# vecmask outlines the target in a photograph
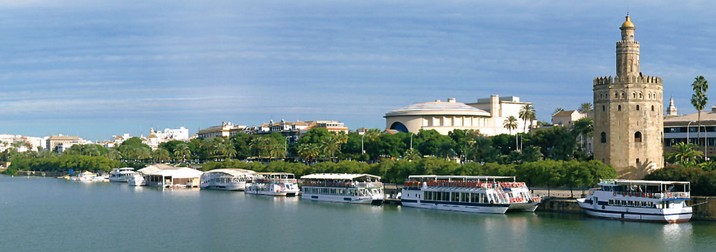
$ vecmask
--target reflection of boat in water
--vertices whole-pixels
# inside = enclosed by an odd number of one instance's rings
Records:
[[[263,195],[278,196],[295,196],[300,192],[294,174],[290,173],[258,173],[251,184],[247,186],[245,192],[251,194]]]
[[[256,176],[256,172],[250,170],[238,169],[216,169],[205,172],[201,176],[200,181],[200,188],[203,189],[228,190],[236,190],[243,191],[246,189],[246,185],[251,183]]]
[[[578,199],[578,204],[590,216],[623,220],[648,221],[675,223],[689,221],[692,216],[692,207],[686,206],[686,201],[690,199],[690,182],[633,180],[618,180],[602,180],[599,184],[599,188],[591,189],[586,198]]]
[[[134,168],[129,167],[126,167],[122,168],[117,168],[113,169],[110,173],[109,180],[111,182],[128,182],[129,179],[135,174],[134,169]]]
[[[320,174],[313,174],[302,176],[302,199],[345,203],[368,204],[380,205],[384,199],[384,189],[379,176],[367,174],[333,174],[324,173]]]
[[[503,192],[498,183],[485,176],[451,176],[429,175],[411,175],[405,183],[401,193],[401,204],[407,207],[411,207],[455,211],[481,213],[505,213],[510,206],[510,198]]]

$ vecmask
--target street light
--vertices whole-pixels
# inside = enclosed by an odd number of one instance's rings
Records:
[[[691,123],[695,122],[693,121],[689,121],[687,125],[687,139],[686,144],[689,144],[690,143],[689,139],[690,141],[689,136],[690,128],[689,128]]]
[[[361,153],[364,154],[365,154],[364,146],[364,142],[365,130],[361,131],[359,131],[358,134],[361,135]]]

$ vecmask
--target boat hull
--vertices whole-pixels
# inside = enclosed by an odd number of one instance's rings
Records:
[[[246,188],[246,182],[238,182],[236,183],[202,183],[200,187],[201,189],[214,190],[238,191],[244,191]]]
[[[407,200],[401,200],[401,205],[407,207],[423,208],[428,209],[451,211],[478,213],[503,214],[508,210],[509,206],[508,204],[479,205],[471,204],[457,204],[443,203]]]
[[[511,203],[508,208],[508,211],[516,211],[533,212],[535,211],[539,204],[539,202],[532,202],[530,203]]]
[[[382,196],[377,196],[373,197],[369,196],[358,196],[336,195],[312,194],[302,193],[302,199],[317,201],[332,202],[341,203],[360,204],[364,204],[381,205],[383,200]]]
[[[579,206],[584,210],[587,215],[594,217],[619,220],[628,221],[661,222],[659,223],[679,223],[688,222],[692,216],[692,208],[688,208],[669,210],[671,209],[650,209],[627,207],[621,207],[603,206],[603,208],[594,208],[593,204],[586,203],[583,199],[579,199],[578,202]]]

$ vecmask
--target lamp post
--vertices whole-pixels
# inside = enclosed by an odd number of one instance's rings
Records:
[[[361,131],[360,130],[359,135],[361,135],[361,154],[365,154],[364,145],[364,141],[365,131]]]
[[[690,143],[689,139],[690,141],[689,136],[690,128],[690,124],[694,122],[695,121],[689,121],[687,125],[687,135],[686,144],[689,144]]]

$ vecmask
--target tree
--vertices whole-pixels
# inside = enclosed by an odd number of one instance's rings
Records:
[[[174,149],[174,153],[173,153],[176,159],[180,160],[185,163],[187,159],[190,159],[192,153],[190,149],[188,144],[184,143],[183,143],[176,145]]]
[[[504,120],[503,123],[503,127],[507,129],[508,129],[510,136],[512,131],[513,130],[517,129],[518,125],[517,124],[517,120],[514,116],[510,116]],[[515,139],[516,151],[518,148],[518,142],[517,140],[518,134],[515,134]]]
[[[592,109],[592,104],[587,102],[588,103],[583,103],[579,105],[578,112],[579,112],[583,114],[587,114],[591,112],[593,108]]]
[[[518,115],[520,119],[522,119],[524,123],[524,131],[527,132],[526,128],[527,124],[528,120],[531,129],[532,125],[532,121],[537,119],[536,118],[536,112],[531,104],[525,104],[521,109]]]
[[[564,111],[564,109],[560,107],[559,107],[557,108],[556,108],[552,114],[553,115],[554,115],[560,112]]]
[[[590,138],[592,136],[594,128],[593,127],[593,122],[591,118],[585,117],[576,121],[573,125],[571,130],[572,130],[573,135],[578,136],[579,136],[580,140],[580,146],[579,146],[582,151],[584,152],[586,139]]]
[[[692,167],[696,166],[697,162],[703,155],[702,151],[697,150],[697,146],[695,144],[680,142],[675,145],[673,145],[674,151],[668,154],[666,158],[668,162],[677,165],[684,167]]]
[[[707,95],[708,83],[706,79],[702,76],[697,76],[692,84],[692,87],[694,92],[692,96],[691,102],[694,107],[698,113],[697,118],[698,122],[697,135],[697,139],[701,139],[700,136],[701,120],[700,118],[701,110],[703,110],[708,100]],[[704,143],[704,147],[706,148],[707,143]]]

